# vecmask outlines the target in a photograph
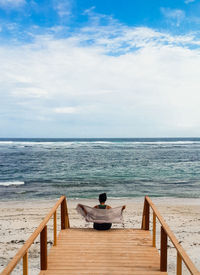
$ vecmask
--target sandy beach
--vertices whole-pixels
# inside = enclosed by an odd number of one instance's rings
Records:
[[[22,246],[28,238],[37,227],[45,216],[50,210],[53,205],[55,204],[56,200],[37,200],[33,201],[18,201],[0,202],[0,217],[1,221],[0,226],[0,234],[1,238],[0,243],[0,270],[1,272],[10,260]],[[161,198],[154,198],[153,201],[156,205],[169,226],[198,269],[200,269],[200,199]],[[134,199],[110,199],[107,203],[113,206],[118,206],[126,204],[126,209],[124,212],[124,223],[120,225],[118,224],[114,225],[114,227],[136,228],[140,228],[143,206],[143,198],[136,198]],[[96,200],[83,199],[85,200],[68,200],[68,205],[71,227],[92,227],[92,224],[85,222],[81,216],[76,211],[77,202],[91,206],[97,204]],[[29,274],[34,275],[39,273],[39,240],[38,238],[29,250]],[[169,241],[168,257],[168,266],[169,274],[175,274],[176,264],[176,251]],[[48,243],[49,247],[52,245],[53,235],[52,227],[54,222],[51,219],[48,224]],[[160,227],[157,222],[157,246],[159,249],[159,233]],[[21,262],[12,274],[20,274],[18,270],[21,270]],[[183,274],[188,274],[184,269]],[[59,225],[59,218],[58,220],[58,227]]]

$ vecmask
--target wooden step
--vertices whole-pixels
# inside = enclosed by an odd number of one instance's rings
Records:
[[[133,274],[142,275],[166,275],[166,272],[160,272],[160,257],[157,249],[153,247],[150,232],[145,230],[131,229],[113,229],[106,231],[97,231],[93,229],[77,229],[72,229],[62,230],[59,234],[57,242],[57,246],[51,248],[48,257],[48,271],[40,271],[39,275],[62,275],[66,274],[73,275],[85,274],[104,275],[135,275]]]

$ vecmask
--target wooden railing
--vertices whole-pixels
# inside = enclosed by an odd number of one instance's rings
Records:
[[[142,227],[140,227],[144,230],[149,230],[150,214],[150,206],[153,212],[153,224],[152,235],[153,233],[152,244],[155,248],[156,246],[156,219],[158,219],[161,225],[160,238],[160,270],[164,272],[168,271],[167,270],[167,242],[168,238],[170,239],[177,251],[177,262],[176,273],[177,275],[181,275],[182,273],[182,261],[184,262],[189,272],[193,275],[199,275],[200,273],[190,259],[182,247],[179,243],[175,236],[170,229],[155,206],[151,200],[148,196],[146,196],[144,202],[144,207],[142,221]]]
[[[51,217],[54,216],[53,220],[54,222],[53,231],[54,229],[54,240],[53,245],[55,246],[57,243],[57,209],[60,205],[61,207],[61,230],[65,229],[70,227],[69,223],[69,219],[67,205],[65,196],[62,196],[57,202],[38,227],[33,233],[23,246],[17,253],[7,266],[2,272],[1,275],[7,275],[11,273],[21,259],[23,258],[23,275],[28,275],[28,251],[30,247],[38,236],[40,233],[40,269],[43,270],[47,270],[48,261],[47,260],[47,224]]]

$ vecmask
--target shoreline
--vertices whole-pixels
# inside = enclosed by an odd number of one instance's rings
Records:
[[[1,237],[0,256],[0,272],[2,270],[30,236],[54,205],[58,199],[38,199],[40,200],[10,201],[5,200],[0,202],[0,217],[1,221],[0,230]],[[200,269],[200,264],[199,260],[200,250],[200,200],[196,198],[191,198],[153,197],[152,200],[156,206],[174,234],[198,269]],[[140,228],[141,225],[144,197],[138,197],[136,198],[112,198],[108,199],[107,203],[114,207],[126,204],[126,209],[124,213],[124,225],[115,224],[113,227]],[[94,206],[98,203],[98,199],[68,199],[68,208],[71,227],[77,227],[85,228],[92,227],[92,224],[85,222],[81,216],[77,213],[75,208],[78,203]],[[39,267],[39,238],[31,247],[29,251],[29,260],[30,274],[37,274]],[[169,257],[169,275],[174,273],[176,262],[176,252],[169,241],[169,247],[168,251]],[[51,245],[53,237],[53,224],[51,219],[48,224],[48,236],[49,246]],[[159,226],[157,221],[157,242],[159,243]],[[19,263],[17,270],[11,274],[18,274],[21,265]],[[58,211],[58,227],[60,222],[59,215],[59,208]],[[160,244],[157,244],[158,249]]]
[[[27,198],[20,199],[10,198],[1,198],[0,205],[4,203],[21,203],[25,202],[26,203],[28,202],[32,203],[37,202],[51,202],[56,201],[62,196],[66,196],[66,199],[71,202],[74,201],[74,202],[83,201],[94,201],[98,202],[98,198],[89,198],[83,197],[77,198],[79,197],[73,198],[69,197],[69,198],[64,194],[54,198],[56,197],[47,198],[47,197]],[[156,196],[146,195],[149,196],[152,201],[156,201],[158,202],[162,200],[168,201],[177,202],[179,203],[180,199],[193,204],[200,204],[200,197],[189,197],[161,196]],[[139,201],[144,200],[145,194],[144,196],[128,197],[108,197],[107,202],[110,201]]]

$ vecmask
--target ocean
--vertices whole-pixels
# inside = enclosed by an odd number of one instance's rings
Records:
[[[0,200],[18,200],[56,198],[64,194],[69,198],[97,198],[99,193],[106,192],[110,198],[123,198],[142,197],[146,195],[153,197],[173,197],[200,198],[200,138],[165,138],[93,139],[69,139],[0,139]]]

